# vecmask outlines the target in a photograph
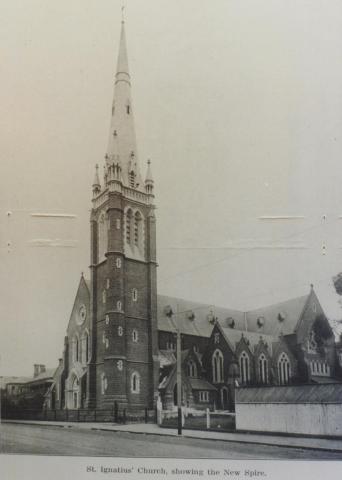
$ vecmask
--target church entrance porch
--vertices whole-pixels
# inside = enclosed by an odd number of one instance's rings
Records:
[[[65,393],[66,403],[66,408],[72,410],[83,408],[85,403],[86,395],[86,369],[72,369],[69,376],[66,381],[66,389]]]

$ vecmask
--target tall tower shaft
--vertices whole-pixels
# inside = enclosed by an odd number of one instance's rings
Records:
[[[91,295],[93,348],[96,353],[89,368],[92,372],[89,383],[89,404],[101,408],[113,407],[114,401],[127,409],[150,408],[154,405],[157,394],[159,367],[157,359],[157,328],[156,239],[155,210],[153,189],[154,185],[149,163],[145,182],[142,182],[137,152],[131,95],[131,79],[129,74],[124,22],[122,22],[118,60],[114,86],[114,99],[112,105],[109,139],[105,160],[103,182],[101,186],[96,169],[93,190],[91,221],[91,276],[92,284]]]

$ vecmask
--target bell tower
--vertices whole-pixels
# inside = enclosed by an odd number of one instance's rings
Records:
[[[115,402],[126,409],[152,408],[156,400],[159,370],[157,355],[156,227],[154,197],[154,184],[149,160],[145,181],[142,180],[137,150],[134,123],[134,110],[131,97],[131,78],[129,74],[124,21],[122,21],[118,61],[114,84],[114,98],[111,107],[111,121],[102,183],[97,165],[92,189],[93,193],[91,219],[91,303],[93,323],[92,336],[95,355],[90,366],[90,397],[96,408],[112,408]]]

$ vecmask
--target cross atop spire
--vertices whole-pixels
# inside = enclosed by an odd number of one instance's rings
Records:
[[[143,190],[143,184],[140,173],[139,166],[136,142],[131,94],[131,80],[129,71],[124,19],[123,14],[124,8],[123,4],[122,11],[121,32],[116,74],[115,76],[114,97],[112,105],[112,113],[108,144],[108,148],[106,154],[106,162],[107,166],[119,163],[121,167],[121,176],[123,184],[128,187]],[[131,179],[134,178],[134,183]]]
[[[128,64],[128,59],[126,42],[125,27],[125,23],[126,22],[122,21],[121,26],[121,31],[119,51],[117,66],[116,79],[116,83],[121,80],[128,81],[130,84],[130,78]]]

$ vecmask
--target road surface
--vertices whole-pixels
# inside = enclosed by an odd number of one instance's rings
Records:
[[[200,458],[249,459],[342,459],[342,453],[284,447],[258,445],[178,437],[138,434],[134,433],[87,430],[76,427],[70,428],[13,424],[2,424],[0,428],[1,434],[0,453],[30,454],[94,456],[133,457]]]

